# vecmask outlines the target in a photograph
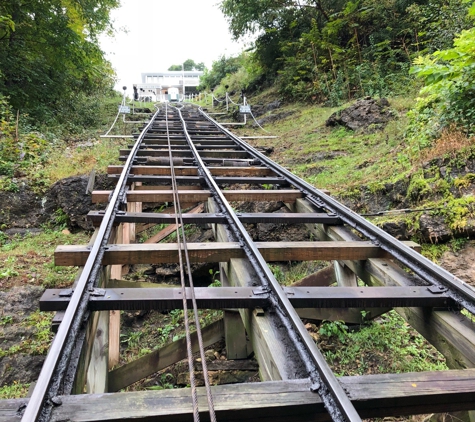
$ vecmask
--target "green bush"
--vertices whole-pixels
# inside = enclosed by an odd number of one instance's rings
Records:
[[[438,136],[443,129],[453,127],[464,132],[468,136],[475,136],[475,28],[462,31],[455,39],[452,48],[436,51],[430,55],[418,57],[415,61],[415,66],[411,68],[411,72],[421,79],[425,83],[420,92],[421,96],[410,116],[410,125],[409,137],[420,137],[421,132],[426,146],[430,145],[430,141]],[[470,15],[475,17],[475,4],[470,10]]]

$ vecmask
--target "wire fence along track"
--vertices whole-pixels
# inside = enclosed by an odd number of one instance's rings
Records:
[[[199,143],[201,130],[195,122],[208,123],[203,132],[214,133],[219,132],[249,154],[251,158],[235,159],[238,164],[251,163],[265,167],[302,192],[307,200],[321,210],[329,211],[395,257],[431,285],[443,287],[458,304],[473,313],[475,309],[475,291],[446,271],[426,259],[350,210],[329,196],[295,176],[232,134],[199,109],[188,106],[179,105],[170,109],[166,107],[164,113],[166,132],[164,137],[155,131],[152,139],[165,139],[170,169],[179,255],[180,273],[187,340],[188,358],[193,401],[193,412],[195,421],[199,420],[199,413],[191,352],[185,283],[185,264],[191,296],[208,401],[209,418],[216,421],[213,399],[206,370],[206,363],[200,329],[184,227],[185,222],[181,211],[178,185],[175,168],[168,116],[173,114],[179,117],[179,125],[173,125],[173,139],[177,138],[176,133],[182,134],[191,153],[190,163],[197,166],[198,174],[206,184],[235,241],[240,243],[257,276],[257,281],[269,296],[272,310],[303,364],[303,369],[312,382],[312,390],[319,394],[334,421],[361,421],[358,414],[312,339],[308,335],[298,315],[240,220],[229,204],[208,165],[219,162],[219,158],[210,158],[207,148],[198,150],[195,143]],[[155,121],[160,116],[158,111],[145,127],[130,152],[99,229],[98,241],[94,244],[57,335],[53,343],[22,421],[27,422],[49,420],[56,396],[68,393],[61,389],[68,369],[74,343],[78,336],[80,325],[87,313],[87,306],[91,289],[96,286],[105,246],[108,242],[115,216],[121,205],[125,203],[127,181],[138,150],[149,129],[158,127]]]

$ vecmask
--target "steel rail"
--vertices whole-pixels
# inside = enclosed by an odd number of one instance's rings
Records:
[[[305,194],[308,201],[320,209],[325,209],[335,214],[343,222],[358,231],[386,251],[390,253],[397,259],[424,280],[433,285],[447,289],[449,296],[462,307],[475,314],[475,290],[460,279],[402,243],[330,196],[306,182],[283,167],[279,165],[226,129],[200,109],[200,113],[209,121],[214,123],[226,134],[240,145],[256,159],[260,161]]]
[[[31,397],[22,417],[22,422],[47,421],[51,418],[51,411],[54,405],[52,401],[58,395],[64,376],[68,367],[68,363],[87,309],[89,294],[88,290],[96,284],[102,267],[102,261],[105,246],[109,240],[115,216],[121,203],[125,200],[127,177],[134,160],[136,152],[146,132],[159,112],[158,109],[140,135],[125,164],[120,178],[114,190],[98,231],[97,239],[94,243],[71,299],[57,333],[51,345]]]
[[[327,410],[334,421],[360,422],[361,419],[356,410],[312,339],[311,339],[300,318],[287,297],[244,227],[234,212],[208,170],[194,145],[186,128],[186,123],[180,110],[178,110],[184,128],[184,132],[199,168],[200,172],[205,178],[208,185],[219,205],[223,208],[223,212],[228,218],[229,225],[241,239],[243,246],[264,287],[270,288],[275,310],[281,321],[286,328],[290,337],[296,346],[297,353],[299,353],[313,383],[312,390],[318,392]]]

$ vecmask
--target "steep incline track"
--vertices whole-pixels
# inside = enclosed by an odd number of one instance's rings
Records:
[[[475,290],[420,255],[414,242],[401,243],[324,193],[284,169],[216,123],[201,110],[189,105],[163,106],[143,129],[135,144],[120,152],[124,166],[109,166],[110,177],[118,181],[114,191],[94,191],[92,201],[109,203],[105,212],[89,212],[89,217],[98,227],[91,245],[59,247],[55,254],[56,265],[78,265],[84,267],[71,291],[46,290],[41,302],[42,310],[66,311],[26,410],[17,410],[25,401],[15,400],[0,402],[0,421],[96,420],[100,421],[213,420],[215,407],[217,420],[309,420],[359,421],[364,417],[474,409],[475,375],[472,370],[414,374],[336,378],[300,318],[310,314],[321,320],[336,307],[339,315],[350,315],[352,309],[400,307],[410,323],[447,355],[457,350],[460,367],[475,366],[475,333],[460,309],[475,313]],[[191,391],[113,393],[163,368],[157,353],[139,363],[110,371],[110,356],[118,352],[118,331],[109,330],[109,311],[137,309],[168,309],[193,308],[199,346],[195,346],[186,319],[186,352],[190,369]],[[264,382],[230,387],[206,387],[206,393],[195,387],[192,352],[199,349],[206,375],[204,349],[214,336],[200,330],[197,308],[225,309],[225,335],[229,354],[241,359],[250,354],[245,344],[249,338]],[[181,272],[182,288],[152,289],[109,289],[110,272],[127,264],[179,262]],[[269,268],[268,261],[334,260],[338,287],[281,287]],[[244,224],[304,224],[319,241],[305,242],[254,242]],[[136,244],[130,234],[135,224],[163,224],[176,224],[177,243]],[[191,262],[219,262],[222,288],[193,288]],[[232,205],[250,201],[282,201],[287,212],[261,213],[236,213]],[[215,242],[197,244],[186,242],[185,224],[212,225]],[[173,203],[174,213],[142,212],[142,203]],[[203,202],[207,212],[185,212]],[[184,357],[176,350],[176,361]]]

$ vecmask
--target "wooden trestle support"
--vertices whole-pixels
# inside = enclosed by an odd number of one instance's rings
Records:
[[[338,381],[362,418],[475,410],[475,366],[475,326],[445,290],[425,285],[415,285],[415,277],[403,269],[389,252],[378,245],[361,239],[335,215],[317,208],[306,199],[306,193],[299,190],[245,150],[211,121],[193,111],[188,131],[203,160],[218,184],[272,185],[281,189],[222,190],[227,201],[283,201],[289,211],[282,213],[237,215],[245,223],[286,223],[305,224],[316,240],[311,242],[257,242],[256,246],[267,262],[318,260],[334,261],[334,274],[326,283],[336,280],[337,286],[321,285],[282,289],[301,317],[318,320],[343,320],[354,323],[361,322],[361,310],[366,309],[366,318],[373,318],[393,308],[444,355],[451,370],[447,371],[341,377]],[[120,280],[129,265],[141,263],[155,264],[177,262],[177,243],[136,243],[135,231],[161,223],[174,224],[174,215],[142,212],[142,204],[172,202],[165,134],[157,121],[144,139],[131,169],[124,209],[116,216],[114,229],[103,259],[102,284],[89,298],[89,317],[71,395],[60,396],[51,413],[52,421],[190,421],[192,409],[188,389],[134,392],[117,392],[186,357],[185,339],[181,339],[121,367],[110,369],[119,361],[120,309],[171,309],[180,308],[180,289],[129,286],[117,288],[114,280]],[[285,331],[277,323],[269,304],[269,292],[255,286],[256,275],[240,243],[235,241],[211,191],[203,186],[203,179],[181,130],[175,129],[171,137],[181,204],[187,208],[203,204],[198,212],[182,214],[185,223],[211,225],[216,242],[187,244],[192,262],[219,262],[222,288],[196,288],[197,301],[201,308],[225,309],[224,319],[202,329],[205,347],[225,337],[228,357],[239,360],[255,353],[262,382],[212,387],[217,418],[222,421],[324,421],[330,418],[318,393],[311,391],[309,379],[301,379],[297,358],[293,354]],[[55,265],[83,266],[87,259],[91,245],[59,246],[55,253]],[[55,322],[60,323],[62,313],[68,305],[72,290],[47,290],[41,301],[41,310],[58,311]],[[22,408],[29,399],[0,400],[0,422],[21,420]],[[108,202],[111,191],[94,191],[91,202]],[[90,212],[89,219],[98,226],[102,220],[104,212]],[[123,166],[109,166],[109,176],[114,179],[122,172]],[[200,405],[206,409],[204,392],[200,392]],[[122,161],[127,158],[129,150],[121,150]],[[407,241],[408,246],[418,251],[419,245]],[[364,287],[357,286],[358,279],[364,282]]]

